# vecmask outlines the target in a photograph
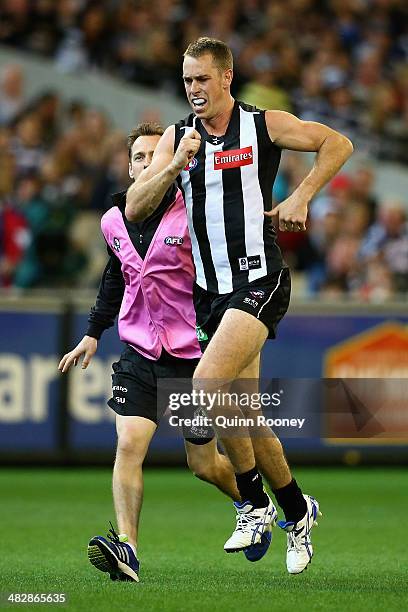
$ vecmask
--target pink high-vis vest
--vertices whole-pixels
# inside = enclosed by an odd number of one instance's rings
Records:
[[[121,340],[149,359],[156,360],[160,357],[162,347],[173,356],[186,359],[199,358],[201,354],[195,331],[195,315],[192,298],[192,291],[195,275],[191,252],[191,243],[188,231],[185,207],[181,191],[177,190],[175,199],[166,211],[150,244],[144,260],[140,256],[135,249],[127,231],[120,209],[116,205],[108,210],[101,219],[101,228],[107,242],[121,262],[122,271],[125,282],[125,290],[119,314],[118,327]]]

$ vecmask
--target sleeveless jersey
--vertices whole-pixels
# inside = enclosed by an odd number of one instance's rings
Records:
[[[272,189],[280,161],[281,151],[269,138],[264,111],[235,100],[230,121],[224,136],[210,136],[199,119],[193,113],[175,125],[175,150],[186,131],[194,127],[201,135],[200,149],[190,163],[179,175],[179,185],[183,193],[187,211],[188,223],[196,272],[196,281],[199,286],[208,291],[220,294],[229,293],[255,280],[279,270],[285,265],[279,248],[276,243],[276,234],[270,219],[262,214],[272,208]]]

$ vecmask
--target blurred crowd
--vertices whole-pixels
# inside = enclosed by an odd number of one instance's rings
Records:
[[[332,179],[325,191],[311,203],[308,224],[308,231],[304,233],[279,232],[278,241],[292,270],[304,271],[307,295],[318,295],[329,300],[337,300],[346,297],[360,301],[381,302],[408,295],[408,228],[406,203],[391,196],[379,201],[374,192],[375,174],[369,163],[362,163],[348,173],[341,173]],[[293,191],[308,171],[300,154],[287,153],[277,178],[274,198],[281,202]]]
[[[209,35],[223,40],[231,46],[235,60],[234,95],[264,107],[294,111],[303,118],[321,120],[346,133],[360,149],[366,148],[381,158],[408,160],[408,4],[406,0],[154,0],[8,0],[0,0],[0,43],[54,58],[57,66],[67,72],[103,70],[128,81],[183,95],[180,67],[182,54],[188,43],[201,35]]]
[[[89,108],[77,100],[64,105],[55,91],[44,92],[41,96],[28,102],[24,101],[22,71],[18,65],[8,65],[4,71],[0,93],[0,115],[9,112],[11,108],[18,109],[18,113],[13,120],[0,128],[0,287],[65,287],[74,286],[87,287],[96,285],[106,256],[100,236],[100,217],[111,205],[110,194],[128,187],[129,181],[126,135],[112,126],[107,115],[95,108]]]
[[[190,41],[204,34],[224,39],[233,49],[235,60],[234,95],[261,107],[289,110],[303,118],[323,121],[350,136],[358,151],[383,158],[408,162],[408,5],[405,0],[237,0],[202,1],[160,0],[153,2],[114,0],[0,0],[0,43],[54,58],[59,69],[66,72],[106,71],[127,80],[184,96],[180,76],[181,54]],[[0,287],[22,288],[51,287],[96,287],[106,256],[99,230],[99,217],[110,205],[110,194],[129,185],[126,138],[100,109],[88,107],[80,100],[62,101],[57,91],[48,90],[35,99],[26,99],[23,69],[17,63],[6,66],[0,76]],[[369,163],[337,176],[311,206],[307,234],[280,233],[279,240],[289,265],[305,275],[308,293],[334,298],[349,296],[370,301],[383,301],[408,292],[408,235],[405,203],[391,198],[379,202],[374,192],[375,174]],[[277,179],[274,196],[279,203],[293,190],[308,171],[304,156],[286,154]]]

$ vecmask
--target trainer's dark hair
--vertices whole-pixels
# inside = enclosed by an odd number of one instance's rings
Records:
[[[160,136],[164,134],[164,130],[160,124],[152,122],[145,122],[137,125],[129,134],[127,138],[128,153],[129,159],[131,159],[132,147],[134,143],[139,137],[144,136]]]
[[[230,48],[222,41],[207,37],[201,37],[189,45],[184,53],[184,57],[189,56],[194,58],[198,58],[207,53],[212,55],[214,62],[221,71],[233,69],[233,57]]]

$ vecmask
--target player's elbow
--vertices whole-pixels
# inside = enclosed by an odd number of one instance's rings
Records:
[[[340,149],[343,153],[345,160],[346,160],[353,154],[354,148],[353,144],[349,138],[344,135],[340,134],[338,136],[338,143],[339,151]]]
[[[349,138],[345,137],[344,136],[345,143],[344,143],[349,157],[353,154],[354,150],[354,146],[352,142]]]
[[[125,208],[125,216],[127,220],[127,221],[135,223],[136,222],[141,222],[145,219],[147,215],[145,216],[139,211],[135,211],[134,209],[127,206]]]
[[[143,209],[140,205],[136,205],[133,203],[128,201],[128,197],[126,200],[125,215],[126,219],[130,222],[140,222],[144,220],[148,216],[148,212]]]

